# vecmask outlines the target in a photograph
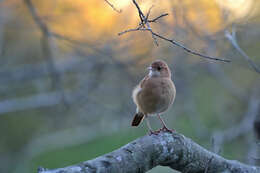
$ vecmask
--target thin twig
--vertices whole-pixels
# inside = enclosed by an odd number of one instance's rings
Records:
[[[169,39],[160,35],[156,33],[151,30],[150,31],[151,33],[156,36],[166,41],[170,42],[175,45],[182,48],[183,49],[187,52],[192,54],[195,55],[208,59],[219,61],[227,62],[231,62],[230,60],[218,58],[213,57],[201,54],[201,53],[196,52],[191,49],[186,47],[183,45],[172,39]]]
[[[144,21],[145,17],[138,4],[135,0],[133,0],[133,2],[135,5],[138,11],[138,13],[142,24]]]
[[[235,29],[232,29],[232,33],[228,32],[230,31],[225,31],[225,35],[228,40],[230,41],[233,46],[242,56],[249,64],[257,73],[260,73],[260,69],[251,59],[241,48],[238,44],[236,38],[236,33]]]
[[[159,46],[159,44],[158,44],[156,36],[153,34],[152,29],[149,24],[149,22],[147,22],[147,31],[148,29],[151,33],[153,39],[156,45]]]
[[[150,25],[150,23],[154,23],[159,19],[168,15],[168,13],[161,14],[161,15],[153,19],[149,20],[148,18],[150,14],[152,7],[149,10],[146,16],[145,18],[145,16],[138,4],[135,0],[132,0],[133,4],[136,6],[140,19],[140,23],[138,27],[136,28],[126,30],[118,33],[119,37],[120,36],[126,33],[134,31],[149,31],[151,34],[155,44],[158,46],[159,45],[157,39],[158,38],[169,42],[181,48],[185,51],[191,54],[207,59],[218,61],[227,62],[231,62],[230,60],[226,59],[219,58],[213,57],[206,55],[202,54],[192,50],[193,49],[188,48],[183,45],[172,39],[167,38],[153,31]]]
[[[153,6],[148,10],[148,14],[145,16],[147,17],[145,17],[138,4],[135,0],[133,0],[133,2],[138,10],[139,15],[141,22],[140,26],[142,26],[144,28],[151,29],[150,25],[148,21],[148,18],[152,8],[153,8]],[[156,46],[159,46],[158,42],[155,36],[153,34],[152,37]]]
[[[107,0],[104,0],[113,10],[119,13],[123,12],[122,11],[121,9],[119,10],[115,7],[114,6],[114,5]]]
[[[119,36],[124,34],[128,32],[137,31],[142,30],[141,26],[138,27],[133,29],[129,29],[121,32],[117,34],[119,35]]]
[[[231,62],[230,60],[218,58],[213,57],[205,55],[202,54],[192,50],[193,49],[188,48],[183,45],[172,39],[169,39],[152,31],[151,29],[145,28],[139,28],[141,27],[138,28],[125,30],[125,31],[118,33],[118,35],[122,35],[129,32],[136,31],[148,31],[152,33],[152,35],[153,35],[163,40],[170,42],[175,45],[183,49],[187,52],[191,54],[199,56],[207,59],[226,62]]]
[[[151,11],[154,6],[153,4],[149,9],[146,16],[146,19],[148,19]]]
[[[157,22],[157,20],[165,16],[166,16],[170,15],[167,13],[163,13],[165,14],[162,14],[159,16],[153,19],[147,21],[150,23],[155,22]]]

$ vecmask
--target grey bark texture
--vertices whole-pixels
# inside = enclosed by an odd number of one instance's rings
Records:
[[[159,165],[163,166],[167,166],[175,170],[186,173],[252,173],[260,173],[260,167],[247,165],[233,160],[228,160],[216,154],[205,149],[188,138],[178,133],[172,133],[162,132],[157,135],[146,136],[139,138],[112,152],[98,157],[91,160],[80,163],[76,165],[50,170],[43,168],[38,168],[38,173],[143,173]]]

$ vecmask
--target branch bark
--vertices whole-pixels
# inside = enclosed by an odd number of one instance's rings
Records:
[[[38,168],[38,173],[114,173],[143,173],[159,165],[163,166],[167,166],[175,170],[187,173],[203,173],[207,170],[207,173],[225,172],[234,173],[243,173],[247,172],[254,173],[260,172],[260,167],[251,166],[232,160],[228,160],[220,156],[205,149],[194,142],[191,139],[187,138],[180,134],[176,133],[171,134],[169,133],[161,133],[157,135],[146,136],[139,138],[132,142],[112,152],[85,162],[79,163],[79,164],[62,168],[50,170],[43,168]]]

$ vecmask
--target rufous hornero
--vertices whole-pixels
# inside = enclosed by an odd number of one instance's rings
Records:
[[[148,68],[149,72],[144,78],[134,89],[132,93],[133,100],[137,107],[132,123],[132,126],[137,126],[141,123],[143,119],[145,119],[150,132],[150,134],[157,134],[161,131],[173,132],[174,130],[167,128],[166,124],[162,119],[160,115],[168,110],[171,106],[174,101],[176,95],[176,91],[175,86],[171,78],[171,72],[168,66],[165,61],[159,60],[155,60]],[[161,122],[164,127],[157,131],[153,131],[147,118],[147,117],[152,115],[157,115]]]

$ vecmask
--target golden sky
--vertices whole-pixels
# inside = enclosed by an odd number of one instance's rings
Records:
[[[115,11],[103,0],[43,0],[45,1],[32,0],[32,1],[42,17],[54,31],[77,39],[89,40],[106,39],[117,36],[117,33],[126,29],[136,27],[139,20],[136,9],[131,0],[108,0],[118,9],[122,9],[121,14]],[[174,12],[178,13],[178,25],[182,25],[186,19],[197,31],[207,34],[213,34],[223,29],[228,22],[232,22],[239,18],[242,18],[248,15],[253,5],[254,0],[217,0],[213,1],[205,0],[198,0],[194,1],[188,0],[165,0],[161,1],[155,0],[139,0],[138,2],[145,14],[151,6],[154,6],[151,13],[151,18],[166,12],[170,14],[162,20],[168,24],[170,28],[174,28],[174,21],[176,21]],[[19,13],[13,16],[18,16],[22,18],[27,15],[27,21],[30,17],[28,11],[24,6],[23,1],[15,0],[9,0],[3,2],[1,6],[5,5],[13,8],[13,13]],[[228,18],[225,17],[228,12]]]

